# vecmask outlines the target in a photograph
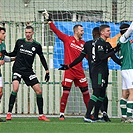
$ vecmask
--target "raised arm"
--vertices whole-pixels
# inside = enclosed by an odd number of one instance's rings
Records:
[[[125,43],[131,35],[131,34],[133,30],[133,21],[130,25],[130,26],[124,34],[120,37],[120,41],[121,43]],[[125,30],[127,29],[123,29],[121,30]]]
[[[58,37],[58,38],[64,42],[64,41],[68,41],[67,38],[68,36],[67,35],[63,33],[58,29],[57,28],[52,21],[52,20],[49,15],[47,11],[45,10],[43,13],[43,14],[45,18],[48,22],[50,26],[50,28]]]

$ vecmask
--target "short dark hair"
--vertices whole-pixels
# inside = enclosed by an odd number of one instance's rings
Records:
[[[0,27],[0,32],[2,30],[6,32],[6,28],[4,27]]]
[[[25,30],[26,29],[32,29],[33,32],[34,30],[35,29],[31,26],[26,26]]]
[[[105,24],[101,25],[99,28],[99,32],[102,33],[100,32],[106,28],[110,28],[110,26]]]
[[[80,25],[80,27],[84,27],[80,24],[76,24],[73,28],[73,30],[74,32],[76,28],[77,29]]]
[[[120,28],[120,32],[122,36],[123,35],[129,27],[131,25],[124,23],[118,28]]]
[[[96,39],[100,37],[99,27],[95,27],[95,29],[94,27],[92,31],[93,39]]]

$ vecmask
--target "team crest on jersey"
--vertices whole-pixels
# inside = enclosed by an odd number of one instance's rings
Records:
[[[98,50],[101,50],[99,51],[103,50],[103,46],[98,46]]]
[[[72,40],[73,43],[75,43],[75,40]]]
[[[32,51],[35,51],[36,48],[34,47],[32,47]]]
[[[19,46],[22,47],[23,47],[23,45]]]

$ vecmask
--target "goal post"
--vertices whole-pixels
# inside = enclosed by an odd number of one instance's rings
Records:
[[[132,20],[132,4],[133,6],[132,0],[73,0],[36,0],[12,0],[12,2],[9,0],[2,0],[0,3],[0,25],[6,26],[6,38],[5,42],[7,51],[12,51],[15,45],[15,41],[19,38],[25,37],[24,30],[27,24],[33,26],[35,30],[34,38],[43,45],[43,52],[48,64],[50,71],[50,79],[49,83],[44,82],[44,78],[45,72],[37,55],[33,68],[40,82],[41,87],[43,92],[44,104],[44,113],[53,115],[54,114],[59,114],[60,103],[60,99],[62,92],[61,82],[62,78],[62,71],[58,70],[59,66],[64,62],[64,49],[63,44],[54,33],[50,30],[49,26],[44,19],[42,15],[43,10],[46,8],[52,19],[57,28],[66,34],[73,35],[73,26],[76,24],[82,24],[84,29],[83,39],[86,41],[93,39],[91,33],[93,28],[102,24],[108,24],[111,28],[111,36],[112,40],[110,40],[113,47],[116,43],[116,41],[119,36],[119,27],[122,22],[130,23]],[[120,112],[119,102],[121,95],[121,78],[120,67],[113,62],[113,61],[109,59],[109,84],[107,90],[107,94],[109,99],[109,103],[108,112],[110,117],[120,117],[121,113]],[[31,88],[26,86],[22,80],[16,102],[14,108],[13,113],[20,114],[38,114],[38,111],[36,103],[35,95]],[[79,89],[73,85],[69,97],[65,114],[70,115],[84,115],[86,111],[85,104],[84,106],[82,95]],[[4,94],[3,95],[0,106],[0,113],[7,113],[8,108],[8,104],[10,93],[12,89],[11,77],[12,75],[12,67],[13,63],[6,64],[3,66],[1,66],[4,84],[3,89]],[[89,85],[88,89],[92,94],[91,84],[89,76],[88,63],[84,58],[83,66]]]

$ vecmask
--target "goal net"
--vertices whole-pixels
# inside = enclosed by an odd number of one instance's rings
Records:
[[[51,31],[42,14],[45,8],[52,18],[56,27],[64,33],[68,35],[73,35],[73,26],[76,24],[82,24],[84,29],[83,40],[87,41],[92,39],[91,33],[93,28],[102,24],[108,24],[111,28],[111,39],[108,40],[111,44],[114,47],[119,36],[119,27],[122,22],[130,23],[132,20],[132,4],[133,6],[132,0],[12,0],[12,2],[9,0],[0,0],[0,25],[6,26],[6,38],[5,42],[7,51],[12,51],[15,45],[15,41],[19,38],[25,38],[24,31],[26,25],[32,25],[35,30],[34,38],[43,45],[43,51],[49,66],[50,70],[50,79],[49,83],[44,82],[44,78],[45,72],[42,66],[38,57],[36,57],[33,68],[40,82],[41,87],[43,92],[44,104],[44,114],[59,114],[60,103],[60,99],[62,92],[61,82],[62,78],[62,71],[59,71],[60,64],[63,64],[64,60],[64,49],[62,41],[60,41],[56,35]],[[108,113],[110,117],[118,117],[121,115],[120,111],[119,102],[121,95],[121,80],[120,67],[111,60],[109,58],[109,84],[107,90],[108,99],[109,99]],[[32,89],[26,86],[22,80],[15,105],[12,113],[21,114],[38,114],[38,111],[36,103],[35,95]],[[64,114],[73,115],[83,115],[86,111],[85,104],[84,106],[82,95],[79,89],[73,85],[69,97],[66,109]],[[8,63],[1,67],[3,75],[3,80],[4,84],[3,89],[4,94],[3,95],[0,106],[0,113],[7,113],[8,108],[8,104],[10,93],[12,89],[11,79],[12,77],[12,63]],[[83,67],[89,84],[88,88],[91,94],[92,92],[89,76],[88,64],[85,58],[83,61]]]

